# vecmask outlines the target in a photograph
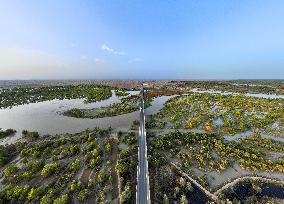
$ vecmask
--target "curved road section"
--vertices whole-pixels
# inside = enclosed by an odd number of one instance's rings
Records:
[[[141,95],[140,118],[139,136],[138,139],[138,159],[137,176],[136,197],[136,203],[139,204],[150,204],[150,197],[149,176],[148,169],[147,150],[146,133],[145,128],[145,124],[144,103],[144,89],[142,84]]]

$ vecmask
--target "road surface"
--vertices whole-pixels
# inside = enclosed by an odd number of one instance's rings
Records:
[[[146,136],[145,125],[144,104],[144,89],[142,85],[141,93],[141,97],[140,118],[140,125],[139,129],[138,146],[138,158],[137,177],[136,198],[136,203],[139,204],[150,204],[150,196],[149,177],[148,170],[147,149]]]

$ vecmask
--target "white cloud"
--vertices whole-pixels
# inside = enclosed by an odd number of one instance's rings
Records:
[[[136,58],[129,60],[128,63],[132,63],[141,62],[143,61],[143,59],[136,57]]]
[[[111,52],[113,52],[115,51],[107,46],[108,45],[103,44],[101,47],[101,49]]]
[[[95,58],[94,61],[100,63],[104,63],[106,61],[103,59],[99,58]]]
[[[111,48],[105,44],[102,44],[101,47],[101,49],[109,52],[117,55],[125,55],[128,53],[121,51],[117,51]]]

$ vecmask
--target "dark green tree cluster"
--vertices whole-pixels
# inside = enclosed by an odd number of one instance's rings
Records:
[[[22,134],[23,136],[28,138],[34,140],[39,138],[39,133],[37,132],[35,132],[24,130],[23,129]]]
[[[13,134],[17,131],[13,129],[6,129],[5,131],[0,128],[0,139],[3,138],[4,138]]]

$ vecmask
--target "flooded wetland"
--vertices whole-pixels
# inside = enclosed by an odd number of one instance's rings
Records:
[[[135,202],[137,155],[137,146],[140,91],[111,87],[78,85],[80,86],[0,89],[0,119],[1,137],[0,141],[1,171],[1,188],[0,199],[8,203],[15,201],[19,203],[30,201],[43,203],[48,199],[65,202],[131,203]],[[169,91],[150,88],[146,89],[145,106],[150,183],[152,202],[157,203],[162,200],[178,201],[185,198],[193,203],[219,202],[223,200],[250,202],[263,202],[269,200],[280,202],[284,201],[284,102],[283,95],[260,93],[243,93],[206,90],[194,87],[189,90],[185,89],[181,92],[169,88]],[[195,198],[197,192],[201,197]],[[12,194],[18,190],[20,194]]]

